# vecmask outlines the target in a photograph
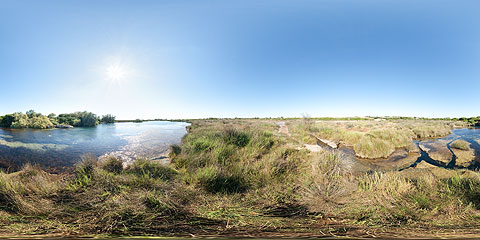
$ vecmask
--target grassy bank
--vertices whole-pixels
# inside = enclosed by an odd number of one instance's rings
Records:
[[[466,123],[458,121],[426,120],[402,120],[380,121],[315,121],[310,119],[299,121],[293,121],[289,123],[290,128],[297,138],[306,143],[314,143],[317,141],[312,136],[332,141],[339,144],[353,148],[357,157],[373,159],[389,157],[396,149],[403,148],[409,151],[417,151],[413,143],[413,139],[421,139],[441,137],[446,136],[451,133],[451,130],[456,127],[468,127]]]
[[[303,143],[311,141],[308,130],[318,134],[329,133],[330,138],[352,143],[366,137],[391,136],[385,139],[388,143],[400,145],[405,141],[416,137],[415,132],[430,135],[428,123],[383,123],[386,130],[370,127],[370,121],[355,122],[351,132],[346,126],[325,130],[323,122],[290,121],[291,136],[279,134],[275,122],[267,120],[195,120],[181,146],[173,146],[170,154],[171,164],[167,166],[141,159],[125,169],[115,157],[100,162],[94,157],[85,156],[72,174],[51,175],[34,166],[28,165],[18,172],[9,174],[0,173],[0,234],[56,234],[85,235],[96,234],[119,235],[189,235],[259,236],[362,235],[387,235],[393,232],[428,233],[456,230],[465,231],[478,226],[480,215],[480,175],[473,171],[437,169],[410,169],[399,172],[373,172],[363,175],[354,175],[349,168],[343,165],[342,154],[328,151],[312,152],[302,148]],[[444,134],[450,130],[435,127],[433,131]]]

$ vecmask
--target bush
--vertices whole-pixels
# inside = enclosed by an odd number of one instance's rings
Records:
[[[101,121],[101,122],[106,123],[114,123],[116,118],[116,117],[110,114],[109,114],[102,116]]]
[[[111,172],[117,174],[121,173],[123,170],[123,161],[115,157],[111,156],[112,157],[108,157],[108,158],[102,165],[102,169],[107,170],[105,171]]]
[[[97,125],[98,121],[98,119],[96,115],[90,112],[87,112],[86,111],[78,113],[78,116],[80,120],[80,122],[78,125],[81,127],[93,127]]]
[[[12,124],[15,120],[15,119],[14,115],[10,114],[3,116],[0,121],[0,127],[9,128],[10,128]]]
[[[197,182],[203,189],[209,192],[214,193],[225,193],[227,194],[244,192],[247,188],[246,182],[244,178],[238,175],[230,174],[225,173],[214,167],[208,167],[197,170],[195,177]]]
[[[53,124],[48,117],[47,117],[43,115],[39,115],[41,116],[36,116],[29,119],[29,126],[30,128],[43,129],[48,128],[53,126]]]
[[[354,145],[355,154],[362,158],[386,158],[395,151],[395,146],[391,143],[383,139],[373,136],[367,135],[363,135],[359,142]]]
[[[18,195],[14,188],[12,183],[8,178],[6,174],[2,172],[0,172],[0,210],[11,212],[16,212],[19,210],[20,206],[20,202],[17,196],[19,196]]]
[[[98,165],[98,160],[96,156],[86,154],[88,155],[83,155],[81,156],[81,160],[76,166],[74,172],[74,176],[73,181],[69,184],[68,189],[75,191],[76,190],[83,189],[90,185],[92,183],[94,176],[94,171],[95,169]]]
[[[14,116],[14,122],[12,122],[11,127],[14,128],[19,128],[17,129],[24,128],[28,128],[29,124],[29,120],[28,115],[21,113],[15,113]]]
[[[312,210],[317,211],[327,211],[331,203],[335,203],[342,195],[346,193],[346,188],[347,184],[341,170],[340,164],[338,159],[339,155],[332,153],[321,153],[314,156],[311,161],[311,167],[306,169],[307,171],[301,179],[302,193],[304,201],[309,205]]]
[[[196,153],[210,151],[214,146],[215,145],[213,141],[207,138],[203,137],[202,138],[198,138],[192,143],[193,147],[193,151]]]
[[[170,151],[169,156],[172,158],[180,154],[182,150],[181,146],[177,144],[175,144],[170,146]]]
[[[457,176],[444,180],[445,184],[446,192],[458,197],[458,201],[465,204],[469,204],[469,203],[473,204],[475,208],[480,209],[480,179],[472,177],[473,178],[458,176]]]
[[[177,173],[175,170],[167,166],[163,165],[159,163],[152,162],[151,160],[145,159],[137,159],[134,163],[127,168],[127,172],[131,173],[140,177],[151,178],[156,179],[160,179],[165,181],[172,180]]]
[[[240,131],[235,129],[229,128],[225,130],[223,134],[224,136],[224,141],[229,144],[232,144],[238,147],[244,147],[248,145],[251,139],[251,135],[245,132]]]
[[[469,143],[463,140],[455,140],[455,141],[451,143],[451,147],[462,150],[470,150]]]
[[[85,111],[83,112],[78,112],[67,114],[60,114],[57,119],[58,123],[61,124],[65,124],[74,126],[79,127],[93,127],[97,125],[98,123],[98,116],[90,112]]]

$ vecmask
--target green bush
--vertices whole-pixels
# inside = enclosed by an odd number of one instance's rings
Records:
[[[463,140],[455,140],[455,141],[451,143],[451,147],[462,150],[470,150],[469,143]]]
[[[209,192],[214,193],[225,193],[227,194],[244,192],[248,187],[245,179],[241,176],[233,174],[228,174],[214,167],[207,167],[198,170],[195,176],[197,183],[204,189]]]
[[[170,157],[174,157],[180,154],[182,150],[181,146],[177,144],[175,144],[170,146],[170,151],[169,155]]]
[[[175,170],[168,166],[153,162],[147,159],[137,159],[134,163],[127,168],[127,172],[136,175],[140,177],[159,179],[166,181],[172,180],[177,173]]]
[[[20,203],[18,198],[17,197],[17,193],[14,188],[11,181],[7,178],[6,174],[2,172],[0,172],[0,210],[11,212],[17,212],[20,208]]]
[[[20,129],[21,128],[28,128],[29,124],[29,119],[28,115],[18,112],[20,113],[15,113],[14,116],[15,120],[14,121],[11,125],[12,128],[16,128]]]
[[[469,204],[469,203],[473,204],[475,208],[480,209],[480,179],[476,178],[472,178],[459,176],[456,176],[451,178],[444,180],[446,192],[457,197],[460,202],[465,204]]]
[[[116,118],[116,117],[110,114],[109,114],[102,116],[101,121],[103,123],[114,123]]]
[[[76,166],[74,172],[74,177],[71,183],[69,184],[68,189],[74,191],[81,189],[84,189],[92,183],[94,179],[94,171],[95,169],[98,165],[98,161],[95,155],[88,155],[83,155],[81,156],[81,160]]]
[[[209,151],[213,148],[215,144],[214,143],[211,139],[204,137],[200,138],[198,138],[192,143],[194,152],[196,153],[200,152],[204,152]]]
[[[8,114],[4,116],[3,116],[1,120],[0,121],[0,127],[10,128],[12,124],[15,120],[15,118],[13,114]]]
[[[227,128],[223,133],[224,137],[224,141],[229,144],[232,144],[238,147],[244,147],[248,145],[251,139],[251,135],[249,133],[241,131],[231,128]]]
[[[103,163],[102,168],[103,169],[109,172],[111,172],[117,174],[121,173],[123,170],[123,161],[117,158],[112,156],[113,157],[110,157]]]

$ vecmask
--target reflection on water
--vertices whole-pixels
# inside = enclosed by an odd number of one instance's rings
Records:
[[[45,130],[21,129],[0,129],[0,167],[13,170],[28,162],[38,164],[53,171],[69,167],[76,163],[82,154],[89,153],[99,156],[109,153],[128,161],[141,156],[152,158],[158,158],[164,154],[171,144],[178,144],[186,133],[187,123],[181,122],[157,121],[153,122],[102,124],[94,128],[55,129]]]

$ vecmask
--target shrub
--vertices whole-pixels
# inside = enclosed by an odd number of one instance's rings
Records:
[[[114,123],[116,118],[116,117],[110,114],[109,114],[102,116],[101,121],[101,122],[106,123]]]
[[[78,118],[80,119],[80,123],[78,125],[81,127],[92,127],[96,126],[98,122],[97,121],[98,119],[96,115],[90,112],[87,112],[86,111],[78,113]]]
[[[3,116],[1,120],[0,121],[0,127],[10,128],[12,124],[15,120],[15,119],[14,115],[10,114]]]
[[[117,174],[121,173],[123,170],[123,161],[115,157],[111,156],[112,157],[108,157],[108,159],[102,164],[102,168],[107,171],[110,172]]]
[[[1,172],[0,173],[0,210],[11,212],[15,212],[19,211],[20,207],[20,202],[18,198],[18,193],[16,192],[14,187],[12,183],[5,173]]]
[[[14,116],[14,122],[12,122],[11,127],[14,128],[28,128],[29,124],[29,119],[27,115],[22,113],[15,113]]]
[[[29,119],[29,126],[30,128],[43,129],[48,128],[53,126],[53,124],[48,117],[47,117],[43,115],[39,115],[41,116],[36,116]]]
[[[238,175],[228,174],[214,167],[207,167],[198,170],[195,177],[198,184],[204,189],[209,192],[214,193],[225,193],[227,194],[244,192],[247,188],[247,184],[244,178]]]
[[[358,143],[354,145],[355,154],[360,157],[365,158],[383,158],[387,157],[395,151],[395,146],[391,143],[383,139],[373,136],[367,135],[362,136],[362,137]]]
[[[246,132],[240,131],[236,129],[231,128],[227,128],[223,133],[224,137],[224,141],[229,144],[232,144],[238,147],[244,147],[248,145],[251,139],[251,135]]]
[[[170,146],[169,158],[170,157],[172,158],[180,154],[182,150],[181,146],[177,144],[174,144]]]
[[[74,191],[85,188],[91,184],[93,180],[95,167],[97,167],[98,163],[97,157],[93,155],[90,155],[86,154],[81,156],[81,160],[76,166],[74,172],[74,176],[73,181],[69,184],[68,189]]]
[[[200,137],[202,138],[198,138],[192,143],[193,147],[193,150],[195,153],[209,151],[214,147],[214,143],[212,140],[205,137]]]
[[[341,170],[338,155],[331,153],[322,153],[315,155],[312,159],[310,168],[307,168],[303,178],[300,179],[302,188],[302,193],[304,201],[315,211],[327,211],[331,203],[335,203],[339,197],[346,193],[346,188],[347,184]]]
[[[461,203],[467,204],[471,203],[478,209],[480,209],[480,179],[472,177],[464,177],[457,175],[457,176],[444,180],[446,192],[458,197],[458,201],[463,202]]]
[[[163,165],[159,163],[152,162],[151,160],[145,159],[137,159],[134,163],[127,168],[127,172],[131,173],[140,177],[151,178],[156,179],[160,179],[165,181],[172,180],[177,173],[175,170],[167,166]]]
[[[458,139],[460,140],[455,140],[455,141],[451,143],[451,147],[462,150],[470,150],[469,143],[463,140],[462,140]]]

